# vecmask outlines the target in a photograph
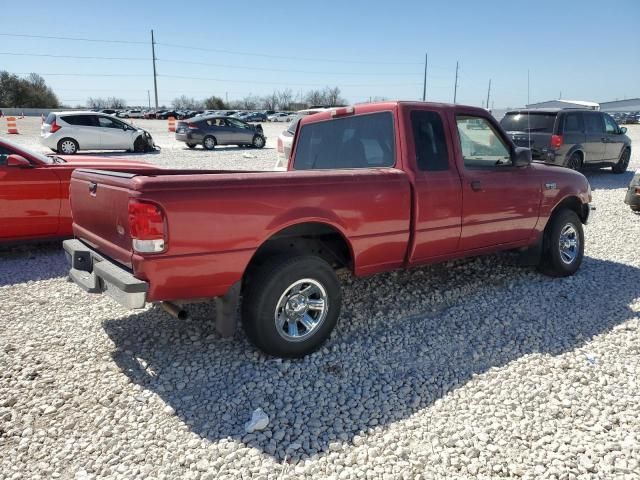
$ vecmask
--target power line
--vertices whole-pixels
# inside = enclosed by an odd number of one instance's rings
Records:
[[[235,55],[251,56],[269,58],[273,58],[303,61],[305,61],[339,63],[362,64],[393,65],[422,65],[422,62],[382,62],[339,59],[332,59],[312,57],[302,57],[278,55],[249,52],[234,51],[222,49],[218,49],[165,43],[159,42],[155,42],[158,45],[175,48],[179,48],[193,50],[205,51]]]
[[[74,37],[47,36],[41,35],[22,34],[6,33],[0,33],[0,36],[8,36],[29,38],[50,39],[58,40],[77,41],[105,43],[133,44],[142,44],[146,45],[148,42],[138,41],[116,40],[97,39]]]
[[[159,77],[193,80],[198,80],[222,82],[238,83],[282,85],[285,83],[290,85],[318,87],[326,86],[326,82],[321,84],[315,83],[278,82],[252,81],[248,80],[226,79],[203,77],[197,77],[174,75],[170,75],[158,74]],[[341,87],[361,87],[380,86],[384,87],[389,86],[411,86],[420,85],[420,83],[397,83],[393,84],[389,83],[390,84],[340,84]]]
[[[113,57],[91,56],[58,55],[54,54],[21,53],[19,52],[0,52],[0,55],[17,56],[25,56],[46,57],[57,58],[80,59],[105,60],[115,60],[144,61],[148,60],[148,57]]]

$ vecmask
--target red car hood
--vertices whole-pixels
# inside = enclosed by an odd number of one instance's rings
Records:
[[[64,167],[64,166],[76,168],[116,169],[121,168],[140,168],[151,169],[160,168],[147,162],[135,161],[116,157],[112,158],[107,157],[87,156],[74,155],[72,156],[57,156],[63,159],[66,163],[55,164],[57,166]]]

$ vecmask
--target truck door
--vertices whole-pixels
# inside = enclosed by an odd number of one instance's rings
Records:
[[[412,156],[411,144],[413,148],[413,158],[408,160],[415,166],[414,194],[414,220],[415,224],[413,249],[409,254],[410,263],[420,263],[429,259],[453,253],[457,250],[461,232],[462,198],[461,182],[453,158],[451,145],[447,143],[443,119],[437,111],[417,109],[409,112],[409,131],[413,139],[409,139],[409,156]]]
[[[466,251],[524,240],[529,237],[538,219],[541,190],[539,180],[532,173],[530,167],[514,167],[511,163],[511,148],[499,131],[488,118],[471,114],[460,114],[455,116],[459,143],[459,167],[461,168],[463,205],[460,250]]]
[[[583,117],[585,125],[586,134],[585,145],[585,164],[602,162],[606,156],[606,140],[604,122],[600,113],[595,111],[593,112],[583,112]]]

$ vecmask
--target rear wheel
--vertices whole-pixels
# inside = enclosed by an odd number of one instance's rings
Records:
[[[574,152],[569,158],[567,162],[566,167],[567,167],[573,170],[579,170],[582,166],[582,157],[580,153],[576,152]]]
[[[264,147],[265,143],[264,137],[258,135],[253,136],[252,145],[254,148],[258,148],[260,149]]]
[[[584,237],[582,224],[577,214],[573,210],[563,209],[552,216],[544,231],[542,255],[539,270],[548,276],[561,277],[573,275],[581,265],[584,253]]]
[[[63,138],[58,142],[57,147],[57,152],[60,154],[71,155],[77,153],[79,147],[78,142],[71,138]]]
[[[612,172],[618,174],[624,173],[627,169],[630,159],[630,150],[626,147],[621,153],[619,160],[612,168]]]
[[[206,136],[203,140],[203,147],[207,150],[212,150],[214,149],[216,145],[216,141],[214,137],[212,136]]]
[[[302,357],[316,350],[329,336],[337,322],[341,305],[341,291],[339,282],[334,271],[328,263],[316,256],[278,256],[255,269],[243,292],[242,317],[247,335],[254,344],[266,353],[282,357]]]

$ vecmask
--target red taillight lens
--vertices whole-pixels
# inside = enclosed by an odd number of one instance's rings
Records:
[[[277,141],[277,152],[284,153],[284,147],[283,142],[281,138],[278,138]]]
[[[193,130],[197,130],[199,128],[197,124],[193,123],[187,123],[188,128]]]
[[[133,247],[136,251],[146,253],[160,252],[165,250],[165,220],[163,210],[158,206],[151,203],[134,200],[130,200],[128,207],[129,232],[133,240]]]
[[[563,145],[563,137],[560,135],[552,135],[551,140],[551,146],[554,148],[558,148]]]
[[[56,121],[55,120],[51,123],[50,128],[50,132],[53,133],[57,132],[58,130],[62,128],[61,126],[57,125]]]

